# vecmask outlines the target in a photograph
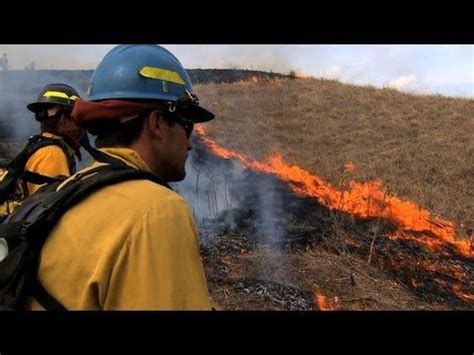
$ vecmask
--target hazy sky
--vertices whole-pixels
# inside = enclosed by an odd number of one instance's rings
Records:
[[[178,57],[186,68],[235,68],[260,70],[287,73],[291,70],[310,76],[332,78],[345,82],[364,85],[369,84],[379,87],[388,86],[401,90],[418,93],[439,93],[452,96],[461,96],[474,98],[474,45],[468,45],[163,45]],[[22,69],[27,65],[34,61],[37,69],[93,69],[113,45],[0,45],[0,50],[7,52],[10,69]]]

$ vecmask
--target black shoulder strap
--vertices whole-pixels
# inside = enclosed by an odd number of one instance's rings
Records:
[[[23,172],[25,166],[29,158],[38,150],[44,147],[51,145],[56,145],[61,146],[60,139],[56,139],[45,137],[41,135],[36,135],[29,138],[27,143],[17,156],[14,158],[8,166],[8,170],[17,170]]]
[[[75,173],[76,171],[76,161],[74,155],[71,148],[68,145],[66,141],[62,138],[49,138],[52,142],[52,144],[57,145],[62,149],[68,161],[68,165],[69,171],[71,175]]]
[[[73,165],[71,167],[71,160],[75,164],[74,158],[69,152],[65,142],[60,139],[44,137],[40,135],[36,135],[29,138],[27,143],[17,156],[11,161],[7,167],[7,173],[5,182],[1,184],[7,184],[8,186],[7,190],[11,190],[11,185],[15,183],[20,178],[26,182],[31,182],[37,184],[51,183],[52,181],[50,177],[32,172],[27,172],[25,175],[25,167],[28,160],[35,152],[44,147],[51,145],[57,145],[64,151],[68,159],[69,169],[71,173],[75,173],[75,165]]]
[[[39,149],[44,146],[50,145],[52,143],[43,139],[43,137],[37,135],[29,138],[27,143],[20,152],[8,165],[5,173],[0,183],[0,203],[3,203],[10,198],[10,197],[14,192],[16,185],[17,181],[21,178],[24,172],[25,166],[28,160],[31,156],[35,152]]]
[[[67,311],[67,309],[53,297],[45,290],[41,283],[36,281],[32,288],[32,297],[37,300],[37,301],[45,310],[50,311]]]
[[[76,164],[75,160],[74,155],[66,142],[63,138],[59,137],[46,137],[42,135],[37,135],[30,138],[33,138],[30,145],[31,145],[29,149],[32,153],[26,158],[25,164],[31,155],[39,149],[51,145],[55,145],[61,148],[65,155],[67,159],[68,163],[68,170],[71,175],[76,172]]]
[[[94,168],[82,173],[78,173],[68,180],[62,188],[58,192],[57,190],[60,201],[53,201],[53,205],[60,203],[61,208],[53,209],[53,213],[49,214],[47,223],[55,223],[64,212],[79,202],[85,197],[103,187],[125,181],[132,180],[150,180],[156,183],[172,189],[167,183],[158,176],[149,172],[135,169],[129,166],[115,165],[116,161],[113,165],[105,165]],[[109,157],[115,160],[115,158],[108,156]]]
[[[23,173],[22,180],[25,181],[35,184],[40,185],[45,183],[49,184],[60,180],[60,178],[55,177],[51,177],[43,175],[30,171],[29,172],[28,170]]]
[[[29,196],[28,192],[27,183],[31,183],[39,185],[45,184],[49,184],[58,180],[57,178],[51,177],[37,173],[27,170],[25,170],[25,166],[29,158],[38,150],[47,146],[54,145],[60,147],[65,155],[68,163],[68,168],[69,174],[74,174],[76,171],[75,159],[67,145],[65,141],[61,138],[54,138],[46,137],[42,135],[33,136],[29,147],[28,154],[23,166],[23,174],[21,174],[21,180],[23,192],[25,196]]]

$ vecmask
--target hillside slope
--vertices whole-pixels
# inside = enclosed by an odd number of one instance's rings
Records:
[[[418,96],[406,94],[393,90],[354,86],[326,80],[307,79],[278,81],[273,83],[242,82],[231,84],[213,84],[198,86],[197,90],[202,102],[216,112],[218,118],[206,125],[209,137],[226,147],[243,153],[260,161],[278,151],[287,163],[294,164],[319,176],[337,186],[341,184],[343,167],[346,162],[352,161],[355,167],[354,178],[363,181],[380,178],[388,190],[456,223],[459,237],[467,236],[473,227],[474,207],[474,192],[471,185],[474,180],[474,100],[448,98],[440,96]]]

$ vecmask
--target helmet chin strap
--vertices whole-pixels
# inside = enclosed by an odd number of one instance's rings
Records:
[[[80,150],[81,143],[80,142],[82,138],[82,136],[77,135],[73,136],[72,134],[70,135],[66,133],[62,133],[61,135],[62,135],[64,139],[70,147],[74,150],[75,154],[79,160],[80,162],[82,158],[82,156]],[[86,134],[83,135],[87,136]]]

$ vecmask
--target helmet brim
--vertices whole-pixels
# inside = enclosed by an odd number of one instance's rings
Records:
[[[180,114],[185,118],[195,123],[201,123],[209,121],[213,119],[214,119],[215,115],[206,109],[200,106],[194,104],[190,104],[180,110]]]
[[[35,113],[46,110],[54,104],[50,104],[40,103],[34,102],[36,103],[31,103],[27,105],[27,109],[34,113]]]
[[[37,113],[48,109],[52,106],[55,105],[59,105],[73,109],[73,104],[70,104],[62,101],[50,100],[52,101],[44,102],[37,102],[31,103],[26,106],[28,110],[29,110],[34,113]]]

